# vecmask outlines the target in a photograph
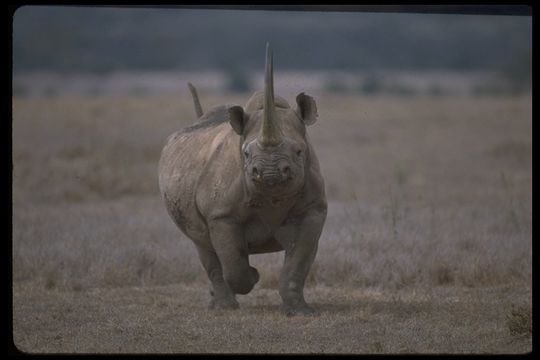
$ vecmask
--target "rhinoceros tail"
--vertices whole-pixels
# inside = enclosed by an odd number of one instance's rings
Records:
[[[203,114],[203,112],[199,99],[196,89],[192,84],[188,82],[188,86],[192,96],[194,104],[196,114],[197,118],[200,118]]]

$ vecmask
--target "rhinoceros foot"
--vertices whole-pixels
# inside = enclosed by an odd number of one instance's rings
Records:
[[[237,301],[234,296],[215,296],[214,291],[210,290],[210,294],[212,297],[208,308],[212,310],[217,309],[238,309],[239,305]]]
[[[255,284],[259,281],[260,277],[257,269],[253,267],[249,267],[247,274],[237,272],[237,273],[227,276],[225,276],[225,280],[228,286],[232,291],[234,293],[243,295],[247,294],[254,288]]]
[[[303,304],[299,304],[294,306],[288,305],[284,305],[282,309],[287,316],[297,316],[295,315],[312,316],[317,314],[317,313],[314,309],[305,303]]]
[[[209,309],[213,310],[222,309],[238,309],[239,305],[235,298],[212,298],[209,305]]]

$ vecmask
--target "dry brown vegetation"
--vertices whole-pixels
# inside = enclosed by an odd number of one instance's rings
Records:
[[[215,313],[207,311],[208,283],[193,246],[171,222],[158,195],[157,164],[164,139],[172,132],[195,121],[190,99],[186,96],[13,99],[13,323],[15,344],[24,352],[195,352],[468,353],[518,353],[531,351],[532,205],[532,106],[530,97],[370,97],[318,94],[320,121],[308,129],[321,163],[329,201],[328,218],[305,294],[321,315],[309,318],[286,318],[280,314],[277,284],[282,253],[251,256],[251,261],[261,274],[261,281],[250,295],[239,297],[241,310]],[[243,104],[249,95],[220,97],[202,93],[203,107],[226,102]]]
[[[112,288],[94,288],[83,292],[50,290],[30,285],[18,285],[13,298],[17,304],[15,341],[21,350],[30,352],[111,353],[337,353],[523,353],[531,348],[531,333],[512,334],[506,324],[506,312],[517,299],[527,299],[528,291],[511,287],[483,288],[461,288],[441,287],[430,289],[400,290],[391,292],[385,290],[319,286],[307,289],[306,294],[319,311],[319,316],[288,318],[279,313],[280,298],[276,291],[269,289],[256,289],[254,293],[240,298],[242,309],[237,311],[210,311],[205,308],[208,292],[203,286],[193,284],[144,287]]]

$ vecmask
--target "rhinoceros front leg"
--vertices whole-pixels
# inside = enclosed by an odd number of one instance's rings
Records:
[[[213,220],[208,223],[211,241],[222,266],[224,280],[233,293],[240,294],[246,294],[250,292],[259,279],[259,274],[257,270],[249,265],[248,252],[247,245],[244,239],[243,232],[241,226],[230,221],[224,220]]]
[[[225,283],[220,262],[215,252],[197,246],[198,253],[202,264],[206,271],[212,285],[211,294],[212,298],[208,308],[213,309],[237,309],[239,305],[235,298],[234,293],[229,288],[227,284]]]
[[[307,315],[315,313],[314,309],[307,304],[304,298],[303,292],[305,280],[308,274],[317,252],[318,242],[324,223],[326,216],[326,206],[319,209],[315,209],[307,213],[303,217],[292,219],[283,227],[279,233],[278,239],[282,244],[285,249],[285,259],[280,279],[279,292],[283,302],[283,310],[288,316],[299,314]]]

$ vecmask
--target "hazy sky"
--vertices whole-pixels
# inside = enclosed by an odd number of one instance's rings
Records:
[[[264,53],[265,42],[270,41],[278,56],[276,60],[282,68],[305,69],[361,69],[372,68],[419,69],[476,69],[500,67],[517,60],[524,62],[530,57],[532,45],[532,32],[531,17],[508,16],[390,13],[210,10],[195,10],[172,8],[132,8],[25,6],[16,11],[14,22],[14,69],[19,70],[38,69],[68,71],[103,71],[123,69],[167,69],[252,68],[259,67]]]

